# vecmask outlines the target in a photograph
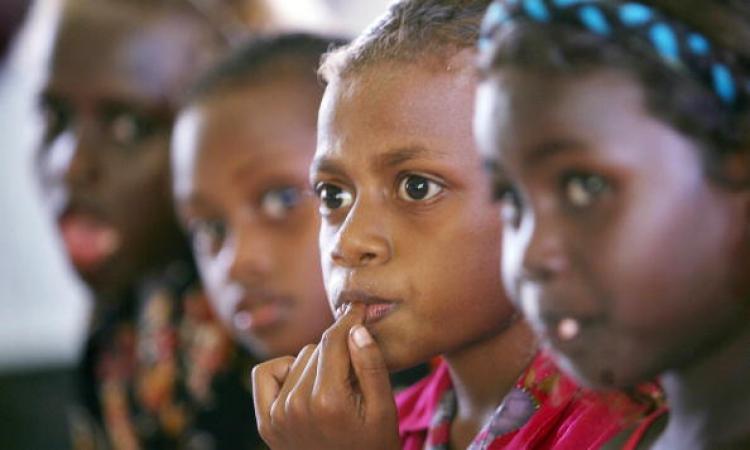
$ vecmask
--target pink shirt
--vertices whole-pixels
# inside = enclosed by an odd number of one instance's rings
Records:
[[[598,394],[580,388],[570,379],[559,371],[549,358],[539,354],[521,376],[516,384],[516,393],[521,392],[529,397],[533,407],[531,415],[520,428],[500,432],[503,423],[498,412],[475,439],[470,448],[485,450],[514,449],[540,449],[575,450],[598,449],[639,414],[632,414],[636,409],[635,405],[622,394]],[[423,450],[433,416],[444,393],[453,388],[446,363],[441,363],[431,375],[396,396],[399,420],[399,432],[403,450]]]

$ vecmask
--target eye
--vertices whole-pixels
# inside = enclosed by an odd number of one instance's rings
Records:
[[[442,185],[435,181],[423,176],[412,174],[404,177],[401,181],[398,188],[398,197],[406,201],[413,202],[426,201],[431,199],[443,192],[444,188]]]
[[[203,252],[207,252],[213,254],[217,253],[221,248],[227,236],[227,227],[223,220],[215,219],[197,219],[190,222],[189,229],[193,244],[196,248]]]
[[[41,101],[40,108],[44,123],[46,140],[50,140],[56,137],[66,129],[70,121],[70,110],[60,101],[50,98],[46,98]]]
[[[500,207],[500,214],[501,220],[505,223],[517,226],[520,222],[522,210],[522,205],[519,193],[513,188],[507,185],[504,185],[496,187],[493,197],[496,202]]]
[[[315,189],[316,193],[320,200],[320,212],[324,215],[328,214],[336,210],[349,207],[353,203],[354,197],[350,191],[346,190],[339,186],[328,183],[318,183]]]
[[[572,206],[579,208],[589,207],[599,198],[610,190],[610,185],[606,179],[598,175],[588,174],[573,174],[566,177],[563,184],[565,200]]]
[[[157,128],[157,121],[134,112],[133,111],[114,111],[108,114],[107,125],[107,131],[112,141],[118,145],[125,147],[136,145],[143,141],[152,135]]]
[[[261,198],[260,207],[261,211],[268,217],[275,220],[280,220],[285,218],[302,200],[303,194],[297,187],[283,187],[270,190],[264,193]]]

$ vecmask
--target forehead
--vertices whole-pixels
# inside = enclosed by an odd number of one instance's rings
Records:
[[[61,17],[50,63],[48,83],[50,89],[66,94],[77,95],[127,96],[137,99],[145,99],[165,97],[172,98],[187,85],[191,76],[209,56],[211,48],[208,26],[204,27],[197,19],[177,10],[162,8],[149,11],[144,8],[117,1],[73,1],[68,4]]]
[[[173,161],[176,177],[193,176],[226,178],[239,169],[245,174],[264,169],[275,169],[297,164],[301,160],[310,161],[315,150],[316,116],[319,95],[310,84],[288,79],[274,81],[236,89],[209,97],[181,113],[177,124],[173,145]],[[302,173],[307,174],[307,165]]]
[[[320,98],[320,93],[312,80],[302,80],[297,77],[290,76],[272,80],[267,80],[240,87],[230,87],[199,102],[195,107],[204,119],[201,127],[207,144],[220,141],[228,143],[238,140],[255,141],[262,146],[273,146],[275,142],[293,139],[299,134],[306,137],[315,136],[317,114]],[[298,149],[311,152],[311,149]]]
[[[482,81],[478,92],[475,124],[482,154],[489,158],[513,156],[519,150],[540,147],[551,141],[580,142],[595,147],[602,143],[619,141],[624,146],[643,136],[647,132],[664,126],[645,109],[644,93],[638,83],[625,74],[605,70],[576,75],[558,76],[524,70],[505,70]]]
[[[443,68],[438,70],[416,64],[399,64],[381,63],[344,78],[333,81],[326,90],[319,116],[318,157],[353,157],[386,151],[398,147],[421,146],[445,152],[465,151],[467,145],[471,145],[471,114],[476,86],[476,78],[471,67],[471,55],[459,54],[447,62]]]

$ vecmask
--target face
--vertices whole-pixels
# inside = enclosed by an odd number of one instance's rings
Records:
[[[740,281],[747,264],[745,193],[728,191],[706,177],[700,153],[693,142],[647,112],[639,85],[622,74],[601,71],[574,78],[551,78],[532,73],[505,71],[481,84],[475,122],[482,154],[494,174],[493,187],[503,210],[503,275],[516,303],[557,356],[563,368],[592,386],[627,386],[650,379],[666,369],[681,369],[748,324],[740,298],[748,296]]]
[[[204,282],[217,315],[242,343],[257,356],[264,358],[296,353],[306,344],[316,342],[333,320],[323,288],[317,239],[319,224],[315,203],[308,186],[308,171],[316,143],[316,119],[319,96],[312,84],[298,81],[277,81],[217,96],[189,109],[178,118],[173,149],[173,163],[175,200],[181,220],[192,236],[194,252]]]
[[[365,323],[377,341],[391,370],[418,364],[437,354],[453,354],[500,333],[513,312],[505,297],[496,267],[500,242],[500,224],[474,148],[471,130],[471,116],[476,80],[471,70],[449,69],[471,67],[471,54],[458,54],[443,71],[413,64],[395,66],[385,63],[329,85],[320,111],[318,146],[310,177],[320,200],[320,211],[323,218],[320,241],[326,290],[334,310],[354,301],[368,304]]]
[[[141,276],[172,258],[184,247],[172,210],[169,196],[168,155],[169,132],[179,91],[187,84],[186,75],[194,71],[210,46],[199,23],[173,13],[161,12],[146,13],[141,9],[130,9],[125,2],[70,1],[64,12],[51,60],[49,78],[40,97],[41,110],[46,121],[46,130],[38,154],[38,172],[47,204],[57,222],[64,245],[71,262],[84,281],[92,287],[98,297],[117,296]]]

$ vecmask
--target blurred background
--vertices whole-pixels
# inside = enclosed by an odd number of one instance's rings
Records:
[[[86,291],[77,280],[63,257],[49,218],[42,208],[35,179],[32,175],[35,144],[39,138],[41,124],[36,109],[34,94],[45,77],[45,58],[50,49],[55,15],[60,6],[60,0],[1,0],[0,6],[0,447],[4,449],[25,449],[68,448],[68,433],[65,417],[75,367],[85,335],[89,310]],[[388,0],[285,0],[270,2],[284,27],[310,29],[355,34],[386,8]]]

